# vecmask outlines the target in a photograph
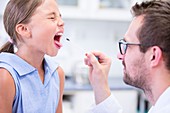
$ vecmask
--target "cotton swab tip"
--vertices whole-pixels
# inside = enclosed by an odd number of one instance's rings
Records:
[[[70,41],[70,39],[66,38],[67,41]]]

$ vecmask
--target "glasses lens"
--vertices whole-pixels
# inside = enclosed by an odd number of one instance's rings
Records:
[[[121,47],[122,54],[125,54],[126,52],[126,44],[123,44],[122,42]]]
[[[126,52],[127,46],[122,39],[119,43],[120,54],[121,53],[123,56]]]

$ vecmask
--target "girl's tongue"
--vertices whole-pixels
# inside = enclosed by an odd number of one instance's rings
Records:
[[[54,38],[54,42],[57,47],[60,48],[62,47],[62,44],[60,42],[61,36],[60,35],[56,35]]]
[[[54,41],[56,46],[60,48],[62,47],[62,44],[59,42],[55,40],[56,41]]]

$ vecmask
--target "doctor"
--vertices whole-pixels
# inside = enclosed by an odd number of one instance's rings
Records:
[[[132,13],[134,17],[123,39],[119,40],[119,45],[120,53],[118,53],[118,59],[122,61],[122,65],[124,66],[123,71],[124,75],[123,79],[126,84],[139,88],[143,90],[147,98],[152,105],[151,110],[150,108],[149,113],[170,113],[170,1],[153,0],[151,1],[146,1],[139,4],[135,4],[132,8]],[[91,113],[122,113],[123,111],[121,107],[110,90],[108,83],[108,75],[111,63],[111,59],[99,52],[86,53],[85,64],[89,66],[89,79],[94,91],[95,97],[96,106],[91,110]],[[98,61],[95,56],[99,57]]]

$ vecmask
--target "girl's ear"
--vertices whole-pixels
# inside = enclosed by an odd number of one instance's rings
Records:
[[[16,25],[16,29],[15,27],[17,34],[18,32],[18,35],[22,37],[29,38],[31,37],[31,32],[29,28],[26,24],[20,24]]]
[[[162,50],[157,46],[153,46],[151,49],[152,52],[151,57],[151,66],[154,67],[158,65],[159,65],[160,62],[162,58]]]

